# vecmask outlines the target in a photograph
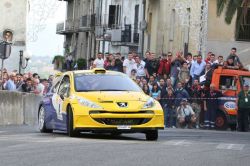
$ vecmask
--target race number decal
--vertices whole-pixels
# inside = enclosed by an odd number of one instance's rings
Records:
[[[56,111],[57,119],[62,120],[63,120],[62,111],[63,104],[63,100],[56,94],[55,93],[52,97],[52,102],[53,106]]]

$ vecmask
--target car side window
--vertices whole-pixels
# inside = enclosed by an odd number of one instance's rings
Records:
[[[65,76],[61,82],[60,85],[58,92],[58,95],[62,96],[67,97],[69,96],[70,86],[70,81],[68,76]]]
[[[237,90],[237,83],[236,85],[237,81],[235,80],[237,80],[235,76],[221,76],[220,78],[220,82],[219,86],[220,84],[220,89],[223,90]]]
[[[58,88],[60,84],[60,82],[57,82],[52,88],[52,92],[51,90],[52,93],[56,93]]]

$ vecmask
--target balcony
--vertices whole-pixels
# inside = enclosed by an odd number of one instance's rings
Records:
[[[82,32],[93,31],[95,26],[95,14],[91,15],[85,15],[80,18],[80,22],[79,31]]]
[[[59,34],[65,35],[66,34],[70,34],[76,32],[77,28],[74,27],[78,27],[77,22],[78,22],[80,21],[76,20],[69,19],[64,22],[58,23],[56,29],[56,33]]]
[[[118,29],[112,29],[105,32],[111,35],[110,41],[112,42],[112,45],[121,46],[119,45],[128,46],[137,46],[139,45],[140,35],[137,31],[138,30],[131,29],[131,25],[126,25],[124,30],[120,28]]]

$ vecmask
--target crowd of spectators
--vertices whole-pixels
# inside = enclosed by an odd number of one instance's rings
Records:
[[[3,69],[3,71],[0,71],[0,78],[2,78],[0,81],[0,88],[1,90],[16,91],[20,92],[33,93],[38,95],[43,96],[49,91],[52,85],[53,78],[52,74],[48,79],[41,79],[39,75],[36,73],[27,73],[21,74],[17,72],[17,70],[12,71],[10,72],[6,70],[8,69]],[[2,75],[3,73],[3,77]]]
[[[144,92],[160,102],[164,110],[165,122],[165,126],[174,128],[177,127],[200,128],[213,129],[215,128],[215,112],[218,108],[218,98],[222,95],[220,91],[216,91],[214,86],[211,82],[214,69],[220,66],[224,68],[237,69],[243,69],[243,66],[239,58],[236,53],[237,49],[233,47],[229,56],[224,61],[224,57],[220,55],[216,57],[217,56],[210,51],[204,59],[201,55],[193,55],[190,53],[184,56],[182,52],[177,52],[174,56],[172,52],[164,53],[158,57],[154,52],[147,51],[143,59],[134,52],[128,53],[127,58],[122,57],[120,53],[113,54],[107,53],[104,55],[100,52],[96,58],[90,60],[90,69],[95,68],[104,68],[108,70],[117,71],[125,73],[139,85]]]
[[[213,72],[219,66],[232,69],[243,69],[243,66],[239,58],[236,53],[237,49],[233,47],[229,56],[225,61],[223,56],[217,56],[210,51],[204,59],[201,55],[193,55],[190,53],[184,56],[182,52],[178,52],[174,55],[170,52],[156,57],[156,54],[149,51],[145,53],[145,58],[140,57],[134,52],[129,52],[127,58],[122,57],[120,53],[113,54],[107,53],[104,55],[100,52],[95,59],[90,59],[90,69],[97,68],[104,68],[108,70],[123,72],[138,84],[146,94],[159,101],[164,110],[165,126],[173,128],[177,127],[190,128],[198,128],[215,129],[215,113],[218,108],[218,98],[222,95],[220,91],[215,91],[215,86],[211,83]],[[9,72],[4,68],[0,81],[1,89],[5,90],[32,93],[43,96],[49,91],[52,85],[53,78],[52,74],[48,79],[41,79],[37,73],[29,73],[21,74],[16,71]]]

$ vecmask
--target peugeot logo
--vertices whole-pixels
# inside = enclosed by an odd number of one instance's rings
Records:
[[[128,106],[128,103],[124,102],[118,102],[118,104],[117,102],[118,106],[124,108]]]

